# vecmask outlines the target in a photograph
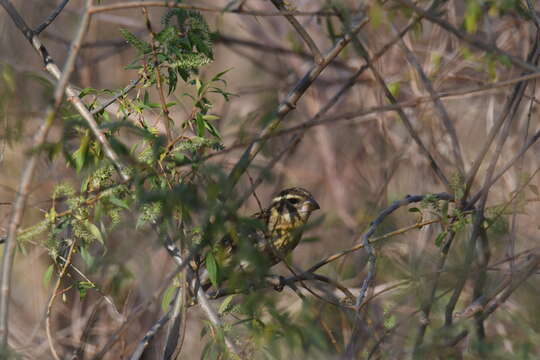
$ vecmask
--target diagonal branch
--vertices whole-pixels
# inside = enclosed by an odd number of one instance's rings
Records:
[[[535,65],[520,59],[500,49],[495,45],[488,44],[476,37],[459,30],[430,11],[422,9],[409,0],[394,0],[411,9],[428,20],[440,26],[440,27],[453,34],[461,40],[481,50],[504,57],[510,61],[511,63],[520,68],[527,71],[536,72],[540,71],[540,69]]]
[[[196,293],[198,303],[212,325],[223,330],[223,325],[218,315],[210,304],[207,296],[203,288],[197,281],[193,281],[190,285],[192,290]],[[181,255],[177,247],[169,244],[173,243],[171,239],[166,235],[167,239],[164,244],[164,245],[168,253],[180,269],[186,268],[192,274],[188,274],[191,278],[195,277],[191,269],[188,265],[188,261],[184,260]],[[240,351],[234,341],[224,334],[223,337],[228,350],[238,358],[240,358]]]
[[[444,173],[437,163],[435,159],[426,146],[413,126],[409,118],[400,106],[395,110],[403,122],[409,134],[415,142],[424,156],[426,157],[433,170],[441,182],[445,185],[448,190],[450,188],[449,182]],[[397,104],[397,100],[388,87],[384,79],[378,70],[373,65],[364,47],[358,38],[358,44],[362,47],[363,51],[362,55],[367,63],[369,63],[370,68],[376,79],[382,88],[386,97],[391,104]]]
[[[0,282],[0,348],[7,348],[9,331],[8,327],[9,303],[11,288],[11,276],[16,248],[17,232],[23,217],[31,184],[37,164],[38,154],[32,151],[27,154],[26,166],[21,176],[20,184],[8,227],[8,233],[4,249],[4,255],[2,261],[2,272]],[[53,63],[46,50],[40,43],[38,38],[26,24],[9,0],[0,0],[1,4],[19,29],[40,53],[48,70],[54,68],[56,76],[59,80],[55,90],[54,105],[48,111],[42,124],[34,137],[31,149],[39,148],[45,143],[48,133],[60,109],[63,95],[66,88],[68,79],[73,69],[73,64],[78,52],[79,47],[86,32],[89,20],[89,15],[86,11],[72,45],[72,50],[66,62],[66,69],[62,75],[59,70]],[[91,0],[87,1],[87,7],[91,6]]]
[[[262,137],[267,136],[274,132],[280,125],[282,121],[289,112],[295,108],[297,103],[305,92],[334,58],[351,42],[357,32],[367,23],[369,19],[360,14],[352,26],[350,31],[337,42],[333,48],[326,53],[320,64],[314,64],[311,68],[289,93],[279,106],[277,112],[276,117],[261,133]],[[229,188],[226,192],[234,187],[251,162],[266,143],[266,141],[262,141],[257,143],[251,143],[245,151],[240,159],[230,173],[228,178]]]
[[[305,11],[283,11],[277,12],[259,11],[255,11],[232,9],[204,6],[200,6],[182,3],[177,1],[129,1],[106,5],[95,6],[90,10],[91,14],[106,12],[144,7],[160,7],[175,8],[208,12],[225,13],[253,16],[270,17],[287,15],[300,16],[335,16],[334,12],[316,11],[311,12]]]
[[[304,41],[309,48],[314,58],[315,64],[321,64],[323,60],[322,54],[315,43],[311,37],[300,23],[296,19],[293,15],[284,14],[284,16],[295,29],[299,35]],[[281,11],[287,11],[285,3],[281,0],[271,0],[275,7]]]
[[[115,153],[106,137],[100,129],[95,119],[78,96],[78,92],[72,87],[68,85],[65,90],[68,99],[87,123],[95,137],[102,147],[105,155],[113,165],[124,181],[129,181],[129,175],[127,174],[125,165],[121,162],[117,154]],[[56,79],[60,80],[62,73],[40,40],[36,33],[29,28],[24,20],[13,6],[9,0],[0,0],[0,3],[4,8],[17,27],[40,55],[47,71]],[[74,42],[72,46],[72,51],[77,51],[81,44]],[[88,9],[83,16],[88,17],[85,21],[89,21],[90,12]]]
[[[431,82],[426,75],[413,52],[408,48],[402,38],[400,44],[402,49],[405,53],[408,61],[414,67],[426,89],[433,101],[435,109],[439,116],[443,124],[452,143],[452,149],[454,156],[454,160],[459,170],[460,174],[464,174],[464,163],[460,145],[456,130],[444,105],[438,96]],[[396,34],[398,32],[392,23],[392,28]]]
[[[51,24],[62,11],[69,1],[70,0],[63,0],[61,4],[59,4],[44,22],[35,28],[34,32],[38,35],[47,27]]]

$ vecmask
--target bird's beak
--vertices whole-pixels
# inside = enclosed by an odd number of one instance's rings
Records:
[[[313,199],[311,199],[309,200],[310,208],[312,211],[320,209],[320,207],[318,203]]]

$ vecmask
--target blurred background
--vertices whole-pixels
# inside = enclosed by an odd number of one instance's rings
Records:
[[[489,55],[424,18],[379,56],[377,55],[417,16],[402,8],[402,2],[301,0],[287,2],[292,9],[307,12],[363,12],[370,20],[357,35],[373,60],[373,65],[399,103],[408,102],[402,110],[451,185],[442,184],[396,111],[381,111],[390,102],[370,68],[355,76],[365,62],[354,40],[324,70],[281,124],[281,130],[307,122],[319,113],[347,83],[351,84],[322,118],[324,122],[302,131],[302,136],[269,171],[263,171],[264,183],[255,191],[264,208],[275,193],[286,187],[300,186],[310,190],[321,206],[291,259],[296,267],[305,270],[321,259],[360,243],[361,237],[378,213],[394,201],[409,195],[459,191],[463,181],[451,137],[415,65],[420,67],[440,98],[459,142],[465,173],[470,170],[517,83],[511,81],[525,72],[499,55]],[[357,358],[395,359],[410,356],[418,327],[427,320],[430,329],[424,338],[425,358],[469,358],[531,359],[540,357],[539,276],[533,273],[485,323],[485,340],[472,335],[452,346],[442,344],[439,328],[443,323],[445,306],[461,274],[471,222],[457,233],[442,272],[429,321],[419,312],[442,253],[435,239],[446,228],[440,223],[410,230],[376,243],[377,270],[366,318],[365,343]],[[197,6],[228,9],[236,12],[201,12],[213,33],[214,61],[200,70],[199,78],[208,79],[225,70],[226,90],[234,95],[227,101],[214,94],[211,113],[220,116],[214,123],[223,137],[223,145],[234,150],[213,157],[208,161],[230,171],[246,146],[235,146],[259,135],[280,104],[313,64],[311,51],[284,17],[245,15],[244,11],[276,12],[271,2],[259,0],[235,1],[193,1]],[[51,316],[57,347],[66,358],[80,345],[82,333],[92,317],[93,330],[86,342],[84,358],[93,359],[118,329],[122,330],[105,359],[127,359],[142,336],[163,313],[162,294],[174,264],[150,232],[135,229],[136,216],[127,214],[106,238],[106,249],[94,249],[102,267],[85,275],[101,289],[89,289],[84,298],[69,288],[55,303]],[[27,150],[51,100],[55,82],[45,71],[40,58],[6,14],[0,10],[0,121],[0,236],[6,232]],[[539,242],[539,144],[535,144],[490,188],[486,214],[494,219],[487,232],[491,251],[485,287],[494,289],[523,259],[537,251]],[[109,89],[115,93],[137,78],[137,71],[124,69],[137,55],[118,31],[122,27],[145,41],[150,38],[140,9],[94,13],[70,82],[79,88]],[[50,262],[44,234],[22,244],[15,258],[10,319],[10,343],[23,359],[51,359],[44,326],[45,313],[52,286],[47,279]],[[464,34],[478,38],[518,58],[527,59],[537,32],[522,3],[472,0],[445,3],[441,17]],[[276,357],[303,356],[326,359],[344,351],[353,329],[353,315],[313,297],[304,301],[287,288],[281,294],[269,291],[277,309],[304,326],[320,329],[320,333],[308,334],[300,341],[281,342]],[[21,230],[41,221],[51,206],[51,193],[60,182],[80,188],[80,176],[61,156],[51,160],[44,154],[39,160]],[[510,162],[539,128],[535,79],[528,85],[500,153],[496,173]],[[61,14],[39,37],[61,68],[85,7],[83,1],[70,1]],[[367,254],[361,249],[323,267],[320,273],[337,280],[357,295],[367,272]],[[296,17],[324,54],[344,32],[340,16],[313,15]],[[274,156],[288,146],[291,133],[271,138],[236,187],[246,190]],[[376,236],[440,216],[436,209],[415,205],[420,211],[400,209],[385,218]],[[182,354],[188,359],[200,357],[207,340],[199,335],[205,321],[197,306],[188,310],[188,327]],[[30,26],[37,26],[60,2],[54,0],[12,2]],[[181,85],[167,99],[178,103],[169,113],[177,129],[190,114],[192,105]],[[481,189],[495,146],[490,148],[471,187],[473,196]],[[473,300],[473,276],[467,282],[455,311],[464,311]],[[143,358],[158,360],[164,337],[158,334]],[[163,132],[159,108],[144,111],[144,120]],[[157,31],[166,8],[148,7],[151,21]],[[58,118],[48,138],[51,143],[63,137],[63,123]],[[253,195],[239,211],[246,216],[260,210]],[[472,318],[449,330],[453,334],[474,327]],[[131,315],[141,306],[145,307],[123,328],[122,317]],[[272,272],[287,276],[289,270],[278,265]],[[158,103],[156,89],[148,89],[151,98]],[[124,141],[131,146],[136,139],[125,136]],[[133,89],[130,97],[145,91],[141,88]],[[253,358],[272,358],[259,352]],[[211,302],[217,309],[222,300]],[[427,1],[417,5],[427,9]],[[118,114],[112,106],[110,116]]]

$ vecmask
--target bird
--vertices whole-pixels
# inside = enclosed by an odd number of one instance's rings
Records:
[[[258,269],[267,269],[279,263],[291,253],[300,242],[303,230],[312,212],[321,208],[309,190],[299,187],[292,187],[280,191],[271,201],[269,206],[260,212],[253,214],[250,218],[258,222],[260,226],[250,226],[246,229],[241,230],[233,236],[229,234],[225,236],[212,247],[212,254],[226,279],[239,273],[235,270],[241,269],[243,273],[252,273]],[[239,253],[243,254],[239,257],[234,255]],[[225,275],[228,271],[229,275]]]
[[[264,226],[264,233],[259,232],[255,238],[257,250],[268,257],[270,265],[272,266],[278,263],[292,252],[301,239],[303,229],[313,211],[320,209],[320,206],[309,191],[300,187],[295,187],[281,190],[272,200],[270,206],[266,209],[253,215],[252,217],[261,220]]]
[[[277,264],[290,254],[299,243],[301,239],[304,227],[313,211],[320,209],[320,206],[309,191],[300,187],[293,187],[282,190],[273,198],[269,206],[265,209],[252,215],[250,219],[254,220],[261,226],[253,226],[253,222],[247,229],[244,228],[234,234],[230,233],[224,236],[213,244],[209,250],[204,253],[192,254],[192,258],[187,262],[194,273],[204,270],[198,275],[199,282],[206,291],[212,285],[208,268],[214,268],[219,267],[222,280],[227,280],[238,275],[252,273],[257,270],[265,270]],[[180,265],[184,263],[179,249],[170,236],[166,236],[165,247],[169,254]],[[213,259],[211,264],[207,263],[209,258]]]

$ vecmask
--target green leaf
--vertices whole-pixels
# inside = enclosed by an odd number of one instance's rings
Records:
[[[392,95],[392,96],[397,97],[398,94],[401,86],[400,82],[395,82],[388,84],[388,86],[389,90]]]
[[[211,82],[222,81],[225,85],[227,84],[225,80],[221,79],[221,77],[232,69],[231,68],[226,70],[225,70],[215,75],[211,80]]]
[[[86,222],[84,223],[89,232],[102,244],[104,244],[104,240],[102,236],[101,232],[98,227],[94,224],[88,221],[84,221]]]
[[[230,306],[231,302],[235,296],[236,295],[229,295],[229,296],[225,298],[225,299],[221,304],[218,310],[218,314],[222,314],[226,312],[230,309]]]
[[[161,303],[161,307],[164,312],[166,312],[167,311],[171,301],[177,288],[176,284],[171,284],[166,290],[163,295]]]
[[[447,235],[447,231],[442,231],[444,232],[439,233],[436,238],[435,241],[435,245],[438,247],[440,247],[442,244],[444,240]]]
[[[130,208],[126,201],[118,198],[116,196],[112,196],[107,199],[111,202],[111,203],[119,207],[123,208],[127,210],[130,210]]]
[[[79,147],[75,152],[73,155],[75,162],[76,170],[78,174],[84,167],[87,162],[88,157],[88,153],[90,142],[90,138],[89,134],[87,134],[81,139],[81,143]]]
[[[87,248],[88,247],[81,247],[80,252],[81,257],[87,266],[87,267],[91,268],[95,261],[95,259],[89,252]]]
[[[216,127],[212,124],[206,121],[204,121],[205,128],[214,136],[220,140],[222,140],[221,136],[220,136],[219,132]]]
[[[168,68],[168,76],[167,80],[169,87],[168,95],[170,95],[176,88],[178,78],[175,69],[171,68]]]
[[[411,212],[421,213],[421,210],[416,207],[412,207],[414,208],[409,208],[408,211]]]
[[[203,114],[203,119],[207,121],[212,121],[217,120],[221,117],[215,115],[205,114],[204,116]]]
[[[151,52],[151,45],[139,39],[132,33],[125,29],[121,28],[120,27],[119,31],[126,41],[138,50],[139,54],[147,54]]]
[[[203,118],[201,114],[200,113],[196,115],[195,119],[197,127],[197,136],[202,137],[205,135],[206,123]]]
[[[202,93],[204,89],[204,84],[199,80],[201,79],[197,78],[195,80],[195,85],[197,92],[198,95],[200,96]]]
[[[381,6],[377,1],[376,1],[371,4],[369,11],[370,24],[376,29],[379,27],[383,20],[385,12]]]
[[[143,104],[147,105],[148,104],[150,100],[149,99],[149,93],[146,89],[143,96]]]
[[[96,94],[97,92],[97,90],[93,88],[86,88],[82,90],[81,91],[78,96],[82,99],[85,96],[89,94]]]
[[[52,278],[52,276],[54,269],[54,265],[52,264],[50,265],[49,265],[43,276],[43,283],[44,287],[48,287]]]
[[[84,178],[81,184],[81,192],[85,192],[87,191],[90,180],[90,177],[85,177],[87,178]]]
[[[208,272],[210,280],[215,287],[219,286],[218,285],[218,265],[216,260],[212,252],[209,252],[207,255],[205,260],[206,268]]]
[[[11,93],[15,92],[16,87],[15,82],[15,80],[13,74],[13,70],[11,66],[5,65],[2,68],[2,77],[4,81],[4,82]]]
[[[465,28],[467,32],[472,34],[476,33],[478,25],[478,21],[482,11],[480,4],[477,0],[469,0],[465,3],[467,3],[465,15]]]
[[[83,299],[85,298],[88,289],[92,289],[96,287],[95,286],[92,282],[86,281],[81,281],[77,283],[77,289],[79,293],[80,298]]]

